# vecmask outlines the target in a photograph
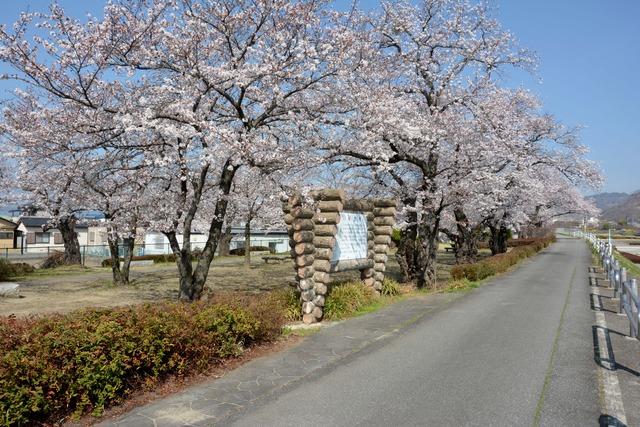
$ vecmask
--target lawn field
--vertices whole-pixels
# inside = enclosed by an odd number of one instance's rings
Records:
[[[37,270],[34,274],[14,280],[21,285],[21,297],[0,299],[0,315],[16,315],[21,316],[40,313],[66,312],[85,307],[110,307],[173,299],[178,297],[178,277],[175,263],[132,266],[130,286],[118,287],[111,285],[111,269],[99,267],[63,267],[51,270]],[[265,265],[260,256],[256,254],[249,268],[243,267],[243,257],[226,257],[214,259],[209,273],[208,286],[209,292],[238,292],[257,293],[287,287],[294,283],[294,270],[290,261]],[[442,250],[439,254],[438,279],[443,283],[449,279],[449,271],[454,263],[453,255]],[[399,279],[400,271],[394,255],[390,254],[386,272],[392,278]],[[357,271],[332,274],[335,281],[358,278]],[[488,255],[483,251],[483,256]]]

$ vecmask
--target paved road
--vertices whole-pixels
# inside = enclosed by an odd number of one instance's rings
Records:
[[[597,425],[599,415],[598,388],[595,370],[592,336],[593,314],[590,310],[587,270],[591,257],[585,244],[579,240],[561,239],[556,244],[532,260],[526,262],[517,270],[498,279],[415,324],[384,345],[355,355],[342,364],[281,393],[256,401],[247,409],[225,420],[223,424],[242,426],[325,425],[337,426],[356,425],[520,426]]]

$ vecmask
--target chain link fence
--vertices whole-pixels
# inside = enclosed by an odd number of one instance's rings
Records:
[[[29,246],[22,248],[0,248],[0,257],[12,262],[24,262],[36,266],[43,262],[49,255],[55,252],[63,252],[65,248],[61,245],[39,246]],[[103,260],[110,258],[110,254],[109,245],[80,245],[80,251],[82,259],[82,264],[88,266],[100,266]],[[143,243],[134,245],[133,256],[168,254],[172,253],[171,249],[168,243],[156,243],[148,244]],[[124,256],[127,248],[120,244],[118,250],[120,258]]]

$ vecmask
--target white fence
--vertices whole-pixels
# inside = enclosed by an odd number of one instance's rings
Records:
[[[626,315],[630,324],[630,331],[629,335],[634,338],[640,339],[639,333],[640,329],[640,300],[638,296],[638,287],[636,278],[630,278],[626,269],[622,267],[614,255],[614,248],[612,243],[603,241],[597,238],[594,234],[588,233],[578,233],[587,240],[598,253],[604,269],[605,276],[613,288],[614,292],[613,299],[619,299],[618,309],[618,313]]]

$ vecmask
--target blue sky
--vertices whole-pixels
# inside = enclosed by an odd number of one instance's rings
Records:
[[[605,191],[640,191],[640,86],[637,81],[640,74],[640,0],[618,0],[606,2],[591,0],[493,0],[496,15],[505,27],[513,32],[523,46],[535,51],[540,59],[540,67],[534,76],[519,72],[511,73],[507,79],[509,85],[527,87],[543,99],[546,112],[552,113],[569,126],[583,126],[580,140],[591,148],[590,158],[599,162],[606,175]],[[0,13],[0,23],[11,24],[22,10],[29,8],[33,11],[45,10],[50,2],[46,0],[4,1]],[[99,16],[104,0],[58,0],[65,9],[76,16],[82,16],[88,12]],[[0,97],[5,97],[14,86],[13,82],[1,81],[0,86]],[[376,1],[363,0],[364,7],[375,7]],[[351,1],[337,0],[336,4],[343,6]],[[7,69],[0,65],[0,73]]]

